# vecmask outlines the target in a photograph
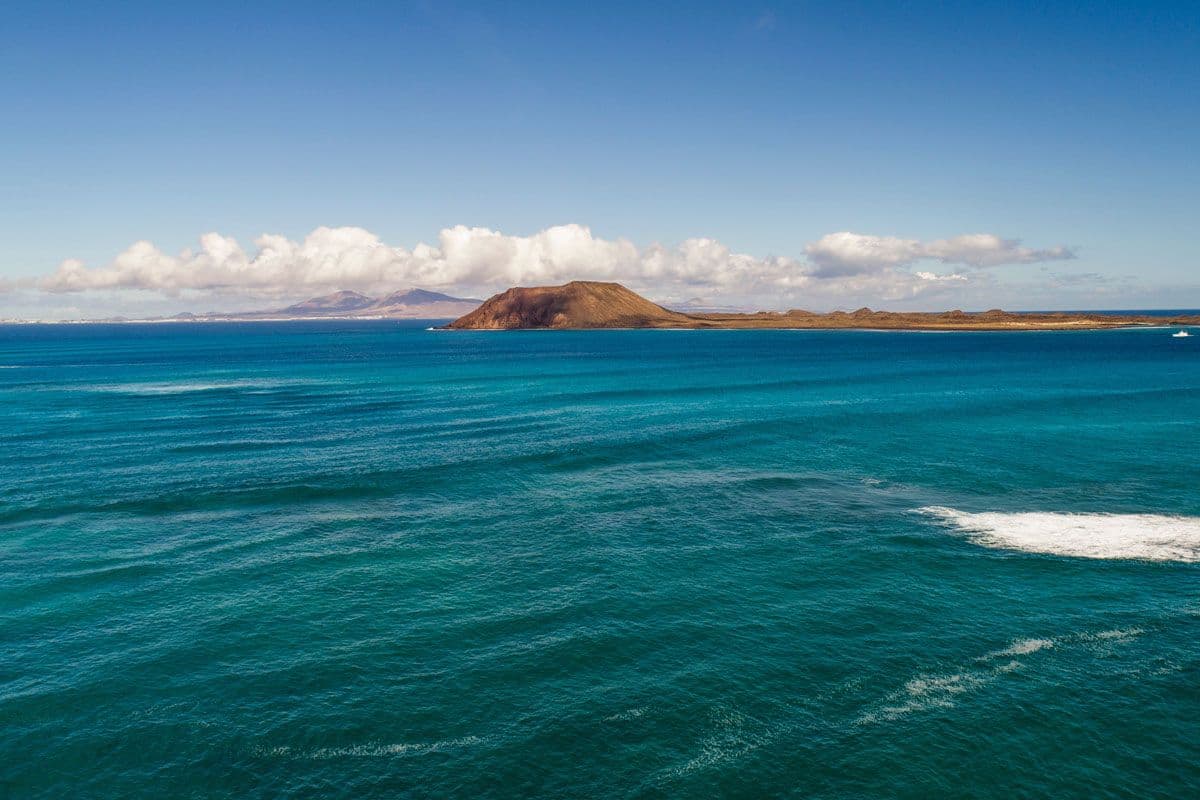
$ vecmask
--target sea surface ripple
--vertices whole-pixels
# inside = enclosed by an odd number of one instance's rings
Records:
[[[0,797],[746,797],[1194,797],[1200,794],[1200,510],[1200,338],[1172,340],[1167,330],[948,335],[839,331],[434,332],[423,322],[0,326]]]

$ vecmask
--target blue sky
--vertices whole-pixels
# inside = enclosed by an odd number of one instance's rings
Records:
[[[611,259],[595,271],[665,297],[730,295],[752,305],[786,295],[786,305],[927,307],[1200,306],[1200,265],[1192,240],[1200,199],[1200,6],[1196,3],[613,3],[603,4],[327,3],[13,3],[6,4],[0,38],[3,182],[0,186],[0,315],[32,310],[249,304],[324,289],[311,264],[271,263],[268,279],[180,278],[213,265],[179,253],[214,231],[245,249],[243,277],[256,268],[257,237],[273,233],[299,244],[321,228],[363,228],[382,246],[400,248],[402,265],[363,267],[319,242],[288,258],[340,258],[346,281],[366,290],[383,280],[423,279],[446,288],[499,289],[506,278],[554,278],[590,269],[588,259]],[[853,232],[878,258],[837,255],[839,282],[804,278],[821,270],[822,237]],[[452,265],[438,236],[457,225],[513,238],[502,254],[473,242]],[[153,269],[172,274],[143,285],[129,275],[151,267],[110,271],[115,259],[139,240],[154,243]],[[1000,256],[960,257],[956,237],[984,233],[1015,241]],[[580,244],[546,246],[538,233],[564,225],[586,226],[591,239]],[[681,254],[681,244],[711,240],[747,262]],[[70,258],[83,278],[45,282]],[[916,272],[949,278],[915,291]],[[660,244],[670,269],[646,267]],[[422,241],[439,253],[413,260]]]

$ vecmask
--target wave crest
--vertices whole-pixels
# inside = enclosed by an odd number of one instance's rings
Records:
[[[1193,563],[1200,562],[1200,518],[1169,515],[1035,512],[1003,513],[998,512],[970,513],[947,507],[931,506],[917,509],[919,513],[938,519],[966,534],[971,541],[982,546],[1036,553],[1098,559],[1128,559]]]

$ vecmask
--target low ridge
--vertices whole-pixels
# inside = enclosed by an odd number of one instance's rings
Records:
[[[282,310],[286,313],[302,314],[306,313],[337,312],[353,311],[365,308],[375,302],[373,298],[354,291],[340,291],[332,294],[314,298],[292,305]]]
[[[454,297],[446,294],[417,288],[394,292],[374,302],[372,307],[378,307],[428,305],[440,303],[470,303],[479,304],[483,300],[475,299]]]
[[[483,302],[477,299],[455,297],[445,294],[417,288],[393,292],[381,298],[374,298],[358,292],[345,290],[313,298],[279,309],[238,312],[181,313],[171,319],[182,321],[218,321],[304,319],[423,319],[436,320],[452,318],[469,312]]]

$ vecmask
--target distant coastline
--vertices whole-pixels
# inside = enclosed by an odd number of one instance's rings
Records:
[[[168,317],[128,318],[120,317],[62,320],[0,320],[2,324],[170,323],[189,322],[277,322],[318,320],[371,320],[406,319],[437,320],[452,319],[470,312],[483,301],[477,299],[456,297],[423,289],[413,288],[376,298],[352,291],[340,291],[317,297],[279,309],[241,312],[223,312],[211,311],[200,313],[185,312]]]
[[[174,324],[187,323],[274,323],[328,321],[379,321],[402,320],[438,323],[441,330],[720,329],[903,330],[928,331],[1093,330],[1115,328],[1200,326],[1200,309],[1107,309],[1088,310],[897,312],[861,308],[855,311],[810,312],[805,310],[740,312],[722,310],[671,308],[660,306],[617,283],[577,281],[559,286],[512,288],[483,301],[412,288],[377,299],[344,290],[271,311],[182,313],[171,316],[62,319],[0,319],[0,325]]]
[[[368,322],[400,321],[417,322],[445,322],[453,318],[443,315],[384,316],[354,315],[285,316],[241,317],[237,316],[197,315],[193,317],[167,317],[131,318],[118,317],[114,318],[45,320],[41,319],[0,319],[0,326],[73,325],[163,325],[237,323],[268,323],[361,321]]]

